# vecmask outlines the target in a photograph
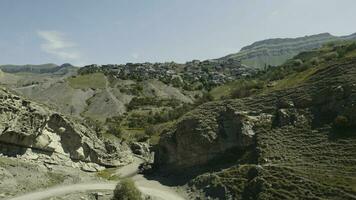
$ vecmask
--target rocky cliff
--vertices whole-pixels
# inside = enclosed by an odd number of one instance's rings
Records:
[[[302,83],[285,89],[275,90],[247,98],[213,102],[203,105],[192,111],[181,119],[168,131],[161,137],[156,162],[161,169],[185,172],[205,166],[216,171],[207,171],[192,179],[188,184],[192,190],[197,190],[212,198],[225,199],[356,199],[356,136],[356,59],[343,59],[316,68]]]
[[[99,139],[94,131],[82,124],[50,110],[45,107],[13,94],[5,89],[0,89],[0,153],[9,156],[14,156],[35,159],[39,159],[60,164],[67,162],[70,164],[80,163],[85,165],[85,163],[95,163],[102,166],[117,166],[125,163],[125,158],[127,151],[123,146],[116,146],[108,141],[103,141]]]
[[[342,36],[340,37],[334,36],[328,33],[324,33],[320,34],[295,38],[283,38],[269,39],[256,42],[248,46],[242,48],[240,52],[223,57],[217,60],[223,60],[232,59],[241,61],[245,65],[253,67],[262,68],[269,65],[276,66],[283,64],[287,60],[291,58],[301,52],[305,51],[309,51],[320,47],[324,44],[334,41],[343,40],[356,40],[356,35],[354,34],[347,36]]]

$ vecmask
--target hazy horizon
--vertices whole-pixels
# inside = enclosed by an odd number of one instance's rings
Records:
[[[195,59],[203,60],[216,58],[238,52],[242,47],[257,41],[272,38],[288,38],[299,37],[327,32],[337,36],[353,34],[356,30],[351,25],[346,27],[345,23],[356,19],[353,13],[356,6],[356,2],[351,0],[334,1],[330,0],[316,0],[311,2],[306,0],[275,0],[267,2],[259,0],[244,1],[240,0],[227,0],[223,2],[214,0],[198,0],[194,1],[182,0],[165,1],[161,0],[143,1],[122,0],[118,1],[106,0],[100,2],[92,0],[87,1],[81,0],[74,1],[66,0],[58,2],[41,0],[34,1],[8,0],[1,0],[0,5],[0,39],[0,64],[16,64],[71,63],[75,65],[116,63],[121,64],[129,62],[168,62],[172,61],[182,63]]]

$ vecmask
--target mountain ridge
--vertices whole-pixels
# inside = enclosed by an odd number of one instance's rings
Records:
[[[287,60],[291,58],[301,52],[305,51],[309,51],[314,49],[319,48],[324,44],[330,42],[334,42],[342,40],[356,40],[356,33],[344,36],[334,36],[329,33],[321,33],[319,34],[311,35],[302,37],[290,38],[275,38],[258,41],[246,46],[241,48],[239,52],[230,54],[226,56],[216,59],[217,60],[225,60],[232,59],[240,61],[241,63],[251,67],[255,67],[261,69],[269,65],[276,66],[283,64]]]

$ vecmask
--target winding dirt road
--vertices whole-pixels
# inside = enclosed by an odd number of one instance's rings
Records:
[[[167,186],[163,185],[157,181],[152,180],[148,180],[143,176],[137,173],[139,164],[144,161],[141,159],[137,158],[129,165],[123,167],[117,170],[117,172],[123,178],[127,177],[131,177],[135,183],[137,187],[142,193],[154,197],[155,199],[168,200],[184,200],[184,198],[173,189]],[[7,200],[40,200],[47,199],[51,197],[60,196],[67,194],[78,192],[89,191],[96,191],[101,190],[111,191],[116,187],[117,182],[95,182],[91,183],[81,183],[69,185],[58,186],[30,193],[24,194]]]
[[[41,191],[30,193],[10,199],[11,200],[41,200],[55,196],[59,196],[71,193],[85,191],[112,190],[116,187],[116,183],[112,182],[110,183],[93,183],[77,184],[62,186],[51,188]],[[173,200],[183,200],[185,199],[174,192],[151,187],[138,186],[138,188],[142,193],[146,194],[162,200],[168,199]]]

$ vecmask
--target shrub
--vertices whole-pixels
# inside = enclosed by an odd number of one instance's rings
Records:
[[[179,106],[181,104],[179,100],[175,99],[162,99],[151,97],[135,97],[127,104],[127,109],[129,110],[133,110],[144,106],[148,106],[163,107],[161,106],[175,107]]]
[[[196,104],[198,105],[211,101],[215,100],[214,99],[212,95],[210,93],[204,92],[202,96],[198,99],[196,100]]]
[[[131,179],[124,179],[118,183],[114,191],[114,193],[113,200],[142,200],[141,193],[137,188],[134,183]]]
[[[296,66],[301,66],[303,63],[304,62],[300,59],[297,59],[293,60],[293,65]]]
[[[149,125],[145,130],[145,134],[149,136],[151,136],[155,134],[155,133],[159,131],[155,128],[157,127],[153,125]]]
[[[331,52],[329,53],[328,53],[323,56],[327,62],[328,61],[333,60],[339,57],[339,54],[336,52]]]
[[[319,65],[320,61],[319,58],[315,57],[313,58],[312,58],[310,62],[311,62],[311,64],[315,66]]]
[[[334,120],[334,125],[336,128],[343,129],[348,128],[350,125],[349,121],[347,117],[342,115],[338,115]]]
[[[122,138],[123,132],[120,126],[120,124],[110,124],[108,127],[108,133],[109,133],[116,136],[116,137],[121,138]]]
[[[264,87],[264,83],[261,81],[251,81],[245,80],[247,81],[241,81],[231,93],[231,97],[234,98],[242,98],[250,96],[255,93],[256,93],[256,91],[261,89]]]
[[[352,51],[356,49],[356,42],[353,42],[347,46],[346,51],[348,52]]]
[[[340,58],[345,56],[348,53],[355,50],[356,48],[356,43],[352,42],[353,43],[349,43],[341,46],[337,48],[337,53],[338,53]]]

